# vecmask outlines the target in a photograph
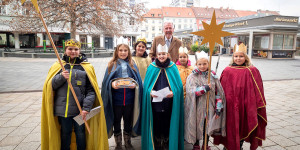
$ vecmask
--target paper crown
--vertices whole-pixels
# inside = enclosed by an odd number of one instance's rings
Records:
[[[168,53],[168,49],[167,45],[162,46],[161,44],[158,44],[157,48],[157,52],[164,52]]]
[[[185,47],[180,47],[179,49],[179,53],[183,53],[187,54],[188,53],[188,49]]]
[[[72,39],[69,40],[68,39],[65,43],[66,48],[68,46],[72,46],[76,47],[81,48],[81,43],[79,42],[77,42]]]
[[[242,43],[239,45],[235,44],[234,47],[234,52],[240,52],[247,53],[247,46],[246,46]]]
[[[201,53],[198,52],[196,53],[197,59],[198,60],[202,58],[204,58],[208,60],[208,54],[203,51],[199,52]]]
[[[141,41],[147,44],[147,42],[145,38],[140,38],[136,41]]]

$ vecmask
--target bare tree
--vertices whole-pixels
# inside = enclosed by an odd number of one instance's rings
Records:
[[[60,29],[65,28],[71,32],[71,37],[75,38],[77,31],[87,32],[91,34],[98,34],[100,33],[114,35],[120,35],[129,24],[132,19],[137,23],[142,22],[142,17],[145,9],[143,3],[131,5],[127,0],[59,0],[39,0],[38,3],[43,16],[48,26],[54,28]],[[25,2],[22,7],[19,0],[6,0],[5,2],[13,5],[14,15],[13,19],[7,22],[9,26],[17,31],[26,32],[44,32],[42,25],[34,8],[30,1]],[[122,23],[117,19],[122,19],[122,21],[127,23]]]

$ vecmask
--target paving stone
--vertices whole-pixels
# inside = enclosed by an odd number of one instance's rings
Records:
[[[288,138],[299,136],[300,136],[300,135],[299,135],[296,133],[291,131],[284,128],[280,129],[276,129],[272,130],[272,131],[281,135]]]
[[[28,135],[23,141],[24,142],[40,142],[41,140],[41,133],[32,133]]]
[[[271,130],[275,129],[279,129],[283,127],[273,123],[270,123],[267,125],[267,129],[271,129]]]
[[[0,146],[8,146],[19,145],[17,144],[21,143],[21,141],[26,137],[24,136],[7,136],[0,142]]]
[[[291,137],[293,138],[288,138],[291,140],[299,144],[300,144],[300,137]]]
[[[263,141],[262,147],[267,147],[275,145],[278,145],[272,141],[269,139],[268,140],[268,136],[265,141]]]
[[[2,146],[4,147],[0,146],[0,148],[2,150],[12,150],[18,145],[15,145],[11,146]]]
[[[287,150],[300,150],[300,145],[298,145],[296,146],[286,147]]]
[[[9,111],[5,113],[0,116],[5,118],[6,117],[7,118],[14,117],[20,113],[14,112],[9,112]]]
[[[262,148],[265,150],[286,150],[286,149],[278,145],[274,146],[273,146]]]
[[[33,142],[23,143],[23,142],[19,144],[14,150],[35,150],[39,148],[40,144],[40,142]]]
[[[14,130],[14,131],[9,134],[9,136],[14,136],[25,135],[29,135],[27,134],[31,133],[31,131],[35,128],[33,127],[18,127],[18,128]]]
[[[271,136],[267,138],[269,139],[277,144],[282,147],[293,146],[298,144],[292,141],[293,140],[288,139],[283,136],[279,135],[275,136]]]
[[[291,125],[293,126],[288,126],[284,127],[284,128],[294,132],[296,131],[300,131],[300,126],[298,125]]]
[[[279,135],[278,134],[269,129],[266,130],[266,135],[267,137],[275,135]]]
[[[282,127],[293,125],[294,124],[284,121],[280,121],[278,122],[274,122],[272,123]]]
[[[7,135],[14,131],[17,127],[1,127],[0,130],[0,135]]]
[[[25,120],[31,116],[31,114],[21,114],[19,115],[8,121],[8,122],[1,126],[5,127],[18,126],[19,126],[25,121],[27,121]]]
[[[0,137],[0,141],[6,137],[8,135],[1,134]]]

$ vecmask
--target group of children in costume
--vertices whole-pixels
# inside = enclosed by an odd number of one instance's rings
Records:
[[[209,62],[208,55],[204,52],[198,53],[194,69],[188,58],[188,52],[186,48],[179,48],[179,58],[177,62],[172,62],[169,57],[167,45],[158,45],[156,59],[152,62],[146,51],[146,39],[139,39],[134,46],[135,51],[131,53],[128,45],[122,43],[116,47],[113,57],[108,64],[102,84],[101,95],[98,86],[94,69],[83,53],[80,53],[80,42],[72,39],[65,42],[66,47],[62,61],[66,70],[62,71],[60,65],[56,62],[50,69],[43,90],[42,121],[42,149],[61,149],[65,150],[72,149],[108,149],[108,138],[114,135],[117,150],[122,150],[122,134],[126,149],[130,150],[134,149],[131,143],[131,138],[141,135],[142,149],[171,150],[184,150],[184,141],[193,144],[193,150],[203,149],[205,144],[209,150],[208,141],[204,142],[204,137],[214,136],[214,144],[224,144],[224,149],[235,150],[240,150],[244,141],[251,143],[251,150],[261,146],[264,139],[267,122],[266,115],[266,102],[264,98],[263,85],[259,71],[252,64],[246,53],[245,45],[235,46],[231,64],[223,72],[219,81],[215,72],[211,71],[211,77],[208,83],[208,70]],[[86,133],[84,125],[79,126],[72,118],[80,114],[70,90],[67,80],[71,82],[82,109],[81,115],[84,120],[91,109],[100,105],[100,113],[86,121],[90,126],[91,134]],[[160,102],[153,100],[159,96],[155,92],[166,88],[170,91]],[[207,115],[207,96],[209,92],[209,106]],[[121,122],[122,118],[124,123],[123,132],[121,128]],[[72,141],[70,137],[76,137],[76,141]],[[203,140],[202,148],[200,148],[200,140]],[[126,86],[123,85],[126,80]],[[207,127],[205,124],[207,119]]]

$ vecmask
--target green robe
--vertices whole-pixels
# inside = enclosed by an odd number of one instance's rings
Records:
[[[179,72],[175,64],[172,61],[167,68],[163,69],[156,66],[155,62],[152,62],[148,68],[146,73],[146,77],[144,83],[143,99],[142,106],[142,150],[154,150],[154,146],[153,123],[153,118],[151,102],[151,97],[150,93],[152,90],[161,71],[166,71],[167,78],[173,93],[173,99],[172,114],[170,123],[169,134],[169,150],[184,150],[184,105],[183,86],[181,81]]]

